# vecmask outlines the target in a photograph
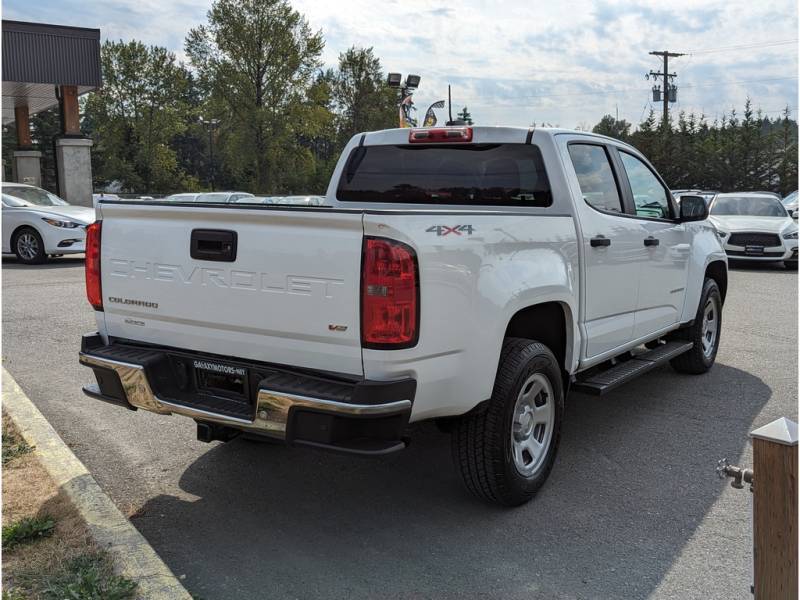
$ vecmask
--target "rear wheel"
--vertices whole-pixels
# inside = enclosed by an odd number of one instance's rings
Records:
[[[479,498],[502,505],[511,506],[523,504],[532,498],[547,478],[554,462],[559,441],[564,402],[561,372],[557,361],[551,351],[541,343],[526,339],[508,338],[504,343],[499,367],[491,399],[476,410],[462,417],[453,427],[452,446],[454,461],[467,488]]]
[[[39,233],[34,229],[30,227],[25,227],[15,234],[13,244],[13,248],[18,260],[23,263],[28,264],[39,264],[45,262],[47,257],[44,251],[44,243]]]
[[[692,325],[675,333],[673,337],[693,342],[693,348],[671,360],[671,364],[677,371],[692,374],[701,374],[707,372],[714,364],[720,341],[722,300],[718,285],[713,279],[707,278],[705,282],[697,314]]]

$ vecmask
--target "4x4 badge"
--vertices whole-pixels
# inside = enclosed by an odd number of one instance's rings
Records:
[[[472,235],[474,231],[472,224],[462,225],[451,226],[437,225],[429,227],[426,232],[436,233],[439,237],[448,235],[452,233],[459,236],[465,233],[468,235]]]

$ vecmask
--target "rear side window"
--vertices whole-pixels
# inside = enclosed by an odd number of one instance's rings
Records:
[[[396,145],[366,146],[355,148],[350,155],[338,185],[337,195],[338,201],[454,205],[492,205],[546,207],[552,204],[551,190],[539,148],[529,144],[482,144],[454,145]]]
[[[568,149],[576,173],[584,200],[591,206],[600,210],[621,213],[623,209],[620,196],[607,153],[603,146],[586,144],[569,144]]]

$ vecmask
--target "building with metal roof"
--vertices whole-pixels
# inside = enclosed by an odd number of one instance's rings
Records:
[[[100,30],[96,29],[47,24],[2,20],[2,120],[4,125],[14,122],[19,147],[13,158],[13,176],[16,181],[41,185],[41,153],[33,149],[29,121],[30,115],[58,106],[61,118],[61,134],[56,141],[56,156],[59,194],[71,203],[91,206],[91,140],[81,134],[77,97],[102,86],[100,58]]]

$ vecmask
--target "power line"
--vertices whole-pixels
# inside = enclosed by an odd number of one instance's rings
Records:
[[[784,77],[760,79],[734,81],[726,82],[725,80],[721,80],[710,82],[703,84],[687,84],[684,88],[712,87],[716,85],[729,85],[751,83],[755,83],[798,79],[798,76],[790,76],[788,77]]]
[[[690,55],[694,55],[738,50],[773,47],[790,44],[795,44],[799,41],[796,37],[795,39],[767,42],[746,44],[712,48],[693,50],[686,53]]]
[[[570,96],[586,96],[609,95],[633,91],[641,91],[642,87],[631,87],[629,88],[621,88],[583,92],[578,92],[551,94],[545,94],[527,95],[508,97],[509,100],[526,99],[546,98]],[[698,84],[688,84],[682,85],[683,89],[690,89],[708,87],[746,84],[790,80],[797,80],[799,76],[790,76],[788,77],[729,81],[719,80]],[[529,106],[525,104],[475,104],[475,106]]]

